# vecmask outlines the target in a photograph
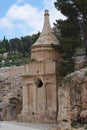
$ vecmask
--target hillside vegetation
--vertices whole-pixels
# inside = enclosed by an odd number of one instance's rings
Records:
[[[30,59],[30,48],[32,44],[36,41],[40,34],[39,32],[36,34],[31,35],[33,36],[27,36],[19,38],[21,39],[17,38],[11,39],[9,40],[4,37],[5,38],[1,41],[0,42],[0,67],[9,66],[18,65],[16,66],[21,65],[24,63],[28,62]]]

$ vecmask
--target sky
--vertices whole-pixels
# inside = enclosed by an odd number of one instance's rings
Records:
[[[44,10],[47,9],[49,10],[50,16],[50,23],[52,28],[54,23],[56,19],[64,19],[64,17],[61,13],[57,11],[54,5],[54,2],[57,0],[0,0],[0,40],[4,40],[3,39],[5,35],[6,39],[9,39],[17,37],[18,38],[29,35],[35,34],[39,31],[41,32],[43,26],[44,18]]]

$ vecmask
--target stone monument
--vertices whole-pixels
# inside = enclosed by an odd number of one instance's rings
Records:
[[[55,51],[52,47],[52,44],[56,44],[55,45],[59,44],[59,43],[52,31],[49,21],[49,11],[47,10],[45,10],[44,19],[44,24],[42,32],[40,36],[36,42],[32,45],[31,50],[31,61],[27,64],[24,65],[24,70],[23,83],[24,81],[23,90],[23,107],[21,115],[19,115],[19,121],[35,122],[48,123],[56,123],[57,119],[58,105],[57,101],[58,93],[58,79],[56,69],[57,64],[57,60],[61,58],[60,57],[59,53]]]

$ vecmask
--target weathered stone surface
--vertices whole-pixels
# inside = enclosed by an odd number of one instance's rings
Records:
[[[75,70],[79,70],[85,68],[87,65],[87,60],[83,59],[81,61],[81,58],[78,62],[78,60],[76,61]]]
[[[81,110],[80,117],[85,118],[87,117],[87,110],[83,110],[82,112]]]
[[[20,104],[16,106],[15,107],[10,104],[9,105],[9,100],[11,97],[15,97],[21,101],[22,101],[22,79],[21,75],[23,75],[23,66],[19,66],[21,67],[14,67],[4,68],[0,68],[0,109],[2,109],[1,115],[4,121],[5,120],[9,120],[16,119],[18,113],[20,113],[21,108],[21,104]]]
[[[86,124],[87,122],[87,73],[86,75],[87,68],[80,70],[73,73],[69,75],[64,79],[62,84],[58,89],[58,101],[59,105],[58,116],[58,130],[66,129],[66,127],[71,127],[71,123],[74,121],[78,123]],[[65,126],[62,124],[66,124]]]

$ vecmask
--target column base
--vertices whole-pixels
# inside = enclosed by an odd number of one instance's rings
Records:
[[[56,124],[57,122],[57,120],[56,115],[49,114],[51,115],[47,114],[39,114],[32,112],[32,114],[28,113],[30,114],[23,114],[25,113],[18,115],[18,121],[20,122],[24,122],[37,123],[43,123]],[[26,111],[26,113],[27,113],[27,112]]]

